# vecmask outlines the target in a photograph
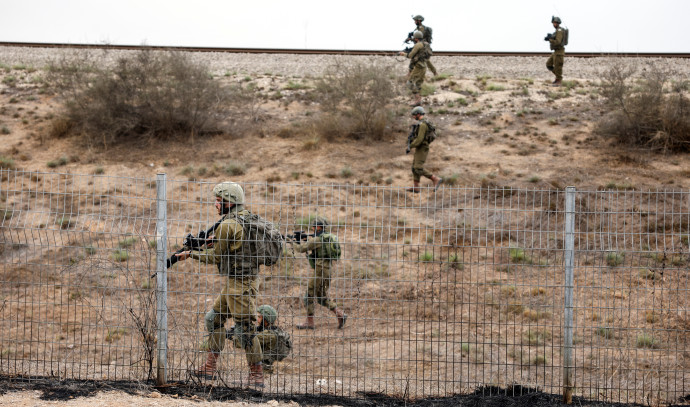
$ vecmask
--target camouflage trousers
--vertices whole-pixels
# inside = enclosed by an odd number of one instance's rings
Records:
[[[256,331],[255,323],[257,312],[256,301],[258,290],[258,282],[256,277],[238,278],[230,277],[225,280],[225,286],[214,302],[212,309],[205,316],[206,328],[209,334],[206,344],[209,351],[216,352],[221,352],[225,346],[226,333],[225,324],[228,319],[232,318],[236,326],[241,328],[245,340],[239,340],[240,346],[245,349],[247,361],[251,366],[258,363],[263,359],[260,342],[255,335]]]
[[[427,170],[426,171],[423,167],[428,155],[429,151],[429,145],[424,145],[415,149],[412,167],[412,172],[414,181],[420,181],[422,176],[432,179],[433,174]]]
[[[413,69],[409,73],[409,78],[407,84],[408,87],[413,94],[417,94],[420,92],[424,79],[426,72],[426,64],[421,64],[419,63],[414,65]]]
[[[313,274],[309,281],[307,293],[305,299],[305,303],[308,316],[313,316],[315,312],[315,307],[314,303],[316,302],[332,311],[337,307],[337,304],[328,297],[328,293],[331,277],[331,272],[330,265],[323,265],[317,264],[313,270]]]
[[[555,50],[552,54],[548,59],[546,63],[547,69],[553,72],[557,80],[561,81],[563,78],[563,68],[564,62],[565,50]]]

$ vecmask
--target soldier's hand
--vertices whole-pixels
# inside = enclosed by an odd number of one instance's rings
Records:
[[[403,51],[399,52],[400,57],[401,56],[405,56],[406,55],[405,52],[401,52]]]
[[[190,251],[183,251],[183,252],[175,254],[178,258],[178,261],[183,261],[187,259],[190,255]]]

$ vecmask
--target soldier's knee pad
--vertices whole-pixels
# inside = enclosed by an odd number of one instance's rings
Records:
[[[205,322],[205,326],[208,332],[213,332],[218,330],[223,327],[220,321],[219,314],[213,309],[206,313],[204,318]]]

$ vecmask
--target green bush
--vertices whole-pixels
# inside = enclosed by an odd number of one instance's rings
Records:
[[[143,50],[118,59],[115,63],[104,69],[94,62],[90,56],[66,58],[49,66],[49,82],[61,92],[65,100],[66,115],[76,134],[85,134],[88,140],[96,140],[105,146],[136,137],[170,138],[176,135],[192,136],[218,132],[228,107],[228,92],[221,88],[212,78],[205,67],[194,62],[184,54],[172,51],[165,53]]]
[[[649,147],[666,151],[690,151],[690,99],[687,94],[690,84],[688,80],[681,78],[675,78],[672,72],[663,70],[653,65],[648,66],[641,72],[640,79],[636,78],[637,69],[633,67],[624,67],[620,64],[616,64],[603,75],[602,92],[606,104],[610,111],[597,123],[596,131],[601,134],[614,137],[621,143]]]
[[[357,63],[355,64],[337,64],[329,67],[323,77],[316,82],[316,97],[319,101],[324,112],[332,125],[319,127],[337,129],[336,133],[322,134],[328,138],[333,138],[341,136],[349,136],[356,139],[371,138],[378,140],[384,136],[386,127],[393,115],[388,106],[389,102],[399,93],[396,85],[390,77],[391,66],[380,66],[369,63]]]

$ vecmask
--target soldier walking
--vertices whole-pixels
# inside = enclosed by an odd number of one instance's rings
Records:
[[[409,153],[414,147],[415,151],[412,165],[413,183],[413,187],[407,188],[406,191],[416,193],[420,192],[420,181],[422,176],[429,178],[433,182],[434,190],[437,190],[443,179],[431,173],[423,167],[429,153],[430,143],[434,140],[430,137],[432,126],[424,117],[425,115],[424,107],[418,106],[413,108],[411,114],[418,122],[412,126],[413,129],[408,139],[408,146],[405,153]]]
[[[550,42],[550,48],[553,52],[546,62],[547,69],[553,72],[556,78],[552,84],[552,86],[560,86],[563,78],[563,70],[565,51],[565,31],[560,27],[561,19],[556,16],[552,16],[551,22],[556,30],[553,34],[549,33],[544,40]]]
[[[416,30],[422,32],[424,41],[431,45],[432,41],[432,31],[431,27],[427,27],[423,25],[424,17],[420,15],[415,15],[417,16],[412,17],[414,21],[416,26]],[[428,58],[426,63],[427,67],[432,73],[435,77],[439,74],[431,61],[431,58]],[[408,39],[405,41],[406,43],[412,40],[408,35]]]
[[[262,364],[263,357],[260,343],[256,335],[256,300],[258,289],[257,275],[259,271],[259,258],[251,255],[251,248],[243,227],[238,217],[251,215],[249,211],[244,208],[245,196],[241,186],[233,182],[224,182],[214,186],[215,207],[221,219],[213,234],[213,245],[209,244],[206,249],[185,251],[177,254],[179,262],[191,257],[203,263],[216,264],[220,274],[226,276],[224,287],[204,318],[208,335],[204,345],[208,353],[206,363],[192,373],[198,376],[212,380],[217,374],[217,361],[225,345],[226,334],[225,323],[231,317],[234,321],[234,336],[245,351],[250,372],[246,383],[252,386],[263,387],[264,383]]]
[[[308,289],[304,300],[307,311],[307,316],[304,324],[297,325],[297,329],[315,329],[314,315],[315,311],[314,302],[329,309],[337,317],[338,329],[343,329],[347,316],[328,295],[331,277],[332,264],[340,257],[340,247],[334,234],[325,232],[329,225],[327,220],[321,217],[317,217],[309,223],[313,234],[305,243],[295,245],[296,250],[301,253],[310,252],[308,259],[313,272],[308,284]]]
[[[421,96],[420,92],[426,71],[426,64],[431,52],[428,44],[423,39],[423,33],[419,31],[414,31],[413,36],[414,46],[409,53],[400,52],[401,56],[407,56],[410,60],[409,70],[410,70],[407,84],[413,95],[413,102],[412,106],[421,106]]]

